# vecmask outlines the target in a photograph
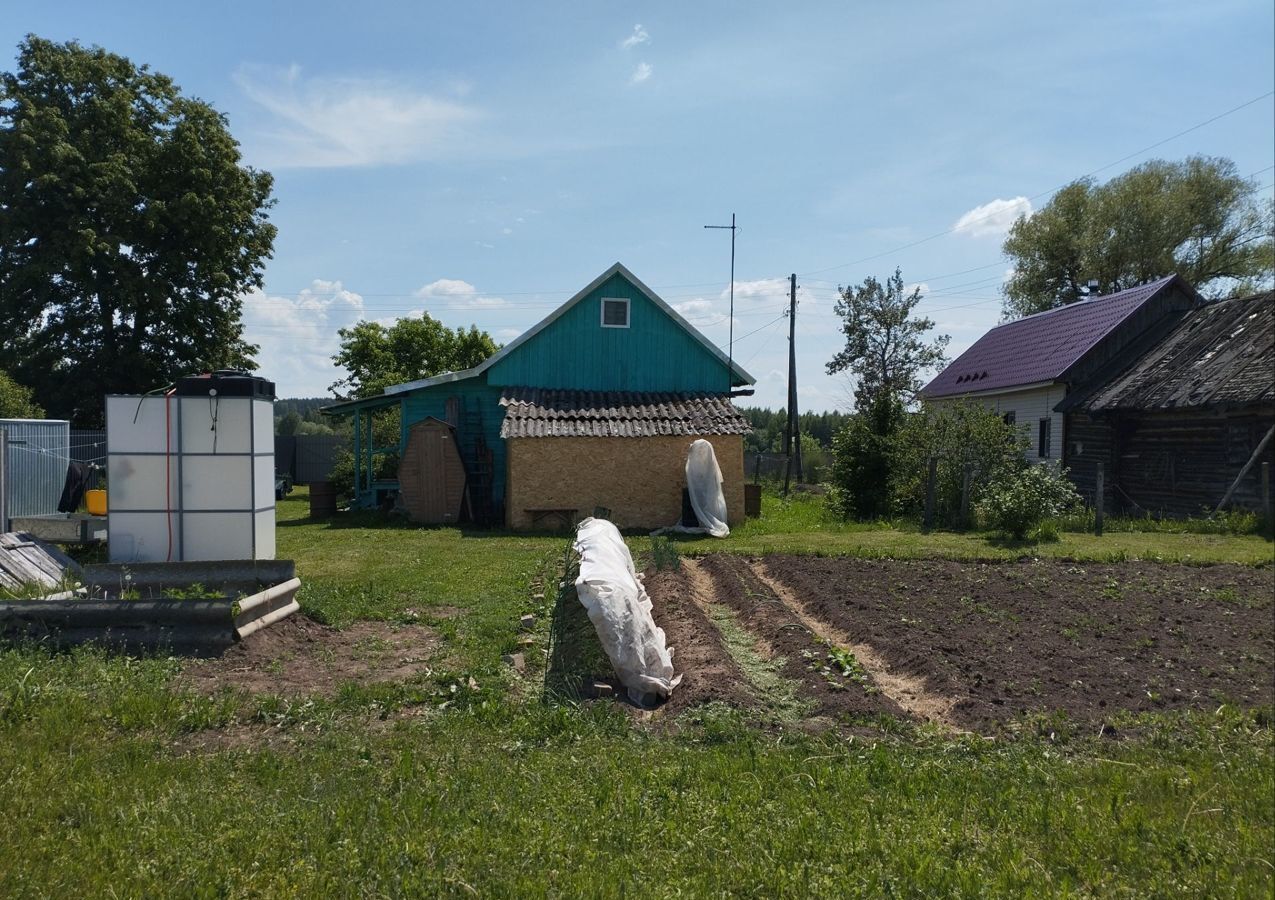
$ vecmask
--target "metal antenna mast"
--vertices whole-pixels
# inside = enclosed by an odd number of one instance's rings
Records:
[[[735,259],[736,216],[732,212],[732,220],[730,225],[705,225],[704,229],[729,229],[731,233],[730,299],[728,358],[728,378],[727,393],[729,394],[733,388],[733,298]]]

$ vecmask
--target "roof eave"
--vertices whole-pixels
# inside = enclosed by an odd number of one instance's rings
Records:
[[[922,391],[922,397],[927,400],[972,399],[987,396],[992,396],[1038,389],[1058,385],[1062,383],[1059,379],[1048,379],[1034,382],[1015,385],[1011,385],[983,390],[952,391],[939,394],[933,394]]]
[[[384,394],[365,398],[361,398],[342,401],[320,408],[320,414],[334,417],[348,415],[360,409],[368,409],[387,408],[401,402],[401,398],[397,396],[388,396]]]

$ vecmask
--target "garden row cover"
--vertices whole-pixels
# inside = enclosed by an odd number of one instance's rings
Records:
[[[628,548],[615,525],[607,520],[593,517],[580,521],[574,546],[580,557],[579,575],[575,583],[578,596],[596,630],[602,645],[631,700],[640,704],[648,693],[666,698],[681,681],[681,675],[674,675],[672,648],[667,647],[665,633],[654,622],[651,602],[636,571]]]

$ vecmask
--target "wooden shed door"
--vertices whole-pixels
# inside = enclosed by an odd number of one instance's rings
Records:
[[[431,524],[453,523],[459,521],[464,499],[465,473],[452,429],[441,421],[429,420],[412,426],[405,454],[400,466],[399,477],[404,505],[414,521]]]

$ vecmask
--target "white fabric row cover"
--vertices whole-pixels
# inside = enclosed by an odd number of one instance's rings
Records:
[[[607,520],[589,517],[579,523],[574,547],[580,556],[579,575],[575,583],[577,594],[597,632],[601,644],[632,701],[641,703],[645,694],[667,697],[681,681],[681,675],[673,675],[673,649],[666,646],[665,633],[654,622],[651,602],[635,569],[630,551],[615,525]]]
[[[698,438],[690,445],[686,465],[686,479],[690,501],[698,521],[705,532],[715,537],[727,537],[730,532],[727,522],[727,507],[722,487],[723,478],[711,442]]]

